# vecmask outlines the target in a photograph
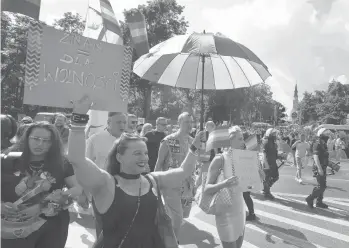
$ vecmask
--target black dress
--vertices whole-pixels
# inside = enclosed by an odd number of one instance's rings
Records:
[[[102,220],[103,232],[94,247],[113,248],[118,248],[125,235],[129,228],[137,209],[137,205],[138,196],[131,196],[124,192],[121,188],[117,186],[119,184],[115,178],[115,193],[113,203],[105,214],[94,213]],[[157,209],[157,197],[154,195],[152,182],[146,177],[150,183],[150,191],[140,197],[140,203],[139,210],[132,227],[121,247],[122,248],[165,248],[159,235],[155,224],[155,220]]]

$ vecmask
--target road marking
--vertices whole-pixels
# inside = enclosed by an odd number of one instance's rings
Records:
[[[349,181],[349,179],[339,179],[327,177],[326,180],[329,181],[327,180],[338,181]],[[306,176],[301,178],[304,180],[308,180],[311,181],[316,179],[310,176]],[[279,175],[279,177],[289,177],[294,178],[294,176],[292,175]]]
[[[73,248],[77,247],[82,248],[91,248],[95,241],[95,237],[89,232],[95,233],[94,229],[89,229],[82,226],[73,222],[69,225],[69,229],[68,236],[66,244],[66,248]]]
[[[322,209],[320,210],[326,211],[340,215],[344,217],[349,217],[349,212],[345,210],[329,206],[328,209]],[[282,199],[288,201],[292,201],[300,203],[304,205],[307,205],[306,201],[305,203],[305,199],[304,197],[304,201],[297,200],[295,199],[285,198],[275,193],[273,194],[277,195],[277,198]],[[287,197],[286,195],[285,197]],[[329,211],[330,210],[332,211]]]
[[[279,240],[287,242],[292,244],[298,247],[307,248],[314,248],[314,246],[317,248],[326,248],[316,244],[312,243],[306,240],[300,239],[291,235],[288,235],[284,233],[267,227],[262,224],[250,223],[246,223],[246,227],[247,227],[253,230],[264,234],[273,236]]]
[[[184,220],[187,222],[188,222],[193,225],[200,230],[209,233],[215,238],[218,240],[220,240],[219,235],[217,231],[216,227],[197,218],[195,217],[190,217]],[[260,248],[244,240],[242,247],[243,248]]]
[[[340,198],[326,197],[324,198],[324,202],[326,202],[333,203],[338,205],[342,205],[346,207],[349,207],[349,203],[343,202],[341,201],[349,201],[349,200],[342,198],[344,199]],[[295,197],[304,198],[308,197],[308,195],[294,194],[286,193],[272,192],[277,195],[284,196]]]
[[[344,226],[349,227],[349,222],[344,220],[338,219],[329,218],[324,216],[313,214],[306,213],[299,211],[294,210],[290,207],[289,207],[271,202],[267,201],[262,201],[255,199],[253,199],[253,201],[259,204],[276,208],[294,213],[296,214],[305,216],[313,218],[332,223],[337,224]]]
[[[258,210],[255,210],[256,214],[259,215],[263,216],[267,218],[275,220],[279,222],[281,222],[304,229],[323,235],[336,239],[347,242],[349,242],[349,236],[335,232],[318,227],[294,220],[280,216],[262,211]]]

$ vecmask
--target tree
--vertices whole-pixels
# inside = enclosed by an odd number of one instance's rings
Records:
[[[23,92],[24,86],[25,64],[27,40],[27,32],[29,25],[32,20],[31,18],[21,15],[15,14],[9,14],[2,12],[1,20],[2,18],[2,36],[1,40],[2,44],[1,69],[1,91],[2,95],[1,102],[1,112],[10,114],[16,116],[16,113],[23,110]]]
[[[341,124],[345,120],[347,115],[349,112],[349,86],[341,84],[340,82],[332,81],[329,85],[327,91],[316,91],[312,93],[305,92],[302,100],[299,105],[299,109],[301,116],[302,120],[302,124],[310,123],[313,121],[320,121],[321,123],[334,124]]]
[[[343,85],[339,82],[333,81],[329,85],[327,93],[323,97],[323,102],[317,105],[317,109],[316,110],[321,122],[329,124],[341,124],[346,118],[349,112],[349,85]]]
[[[188,23],[182,15],[184,8],[185,7],[180,5],[174,0],[159,0],[155,1],[148,1],[146,5],[139,5],[137,9],[144,14],[147,25],[148,39],[150,47],[151,47],[170,38],[175,35],[185,34],[188,26]],[[142,113],[145,118],[149,119],[151,114],[152,94],[157,95],[160,91],[164,89],[162,86],[155,85],[145,80],[142,80],[132,75],[130,83],[130,89],[131,95],[137,95],[134,91],[138,91],[138,95],[142,96],[143,109]],[[123,36],[124,40],[124,44],[130,44],[130,33],[129,29],[125,23],[122,23]],[[133,13],[136,9],[124,10],[125,17]],[[135,105],[135,99],[131,99],[130,105]],[[137,58],[135,55],[134,60]]]
[[[64,12],[63,18],[59,19],[55,19],[53,26],[58,29],[62,30],[69,33],[73,33],[82,34],[84,30],[85,26],[85,22],[82,18],[82,16],[77,13],[78,14],[74,14],[71,12],[66,12],[65,14]]]
[[[276,116],[276,125],[285,123],[286,122],[285,118],[287,117],[286,112],[286,111],[285,107],[281,104],[279,102],[278,106],[276,106],[277,113]]]

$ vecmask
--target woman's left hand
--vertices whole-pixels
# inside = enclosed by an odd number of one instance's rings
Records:
[[[203,131],[199,131],[196,135],[192,144],[193,145],[198,149],[201,147],[201,143],[206,141],[205,132]]]

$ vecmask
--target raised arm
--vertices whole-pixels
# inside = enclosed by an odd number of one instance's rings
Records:
[[[68,158],[73,167],[78,183],[87,191],[95,195],[99,193],[103,189],[107,187],[107,179],[110,175],[108,173],[98,168],[96,164],[89,159],[85,157],[86,147],[85,134],[84,130],[87,123],[83,124],[78,124],[73,122],[70,132],[68,142]],[[74,108],[73,113],[85,116],[91,105],[91,100],[87,97],[83,97],[82,99],[74,104]]]
[[[204,132],[200,131],[197,134],[192,144],[193,145],[190,149],[186,157],[179,168],[173,169],[166,171],[162,171],[154,172],[151,174],[160,179],[159,184],[160,188],[176,188],[181,186],[183,181],[191,175],[194,171],[198,156],[198,149],[200,146],[201,141],[205,141]]]
[[[162,141],[159,148],[157,161],[155,166],[154,171],[164,171],[164,167],[168,154],[169,156],[168,146],[166,145],[166,141]]]

